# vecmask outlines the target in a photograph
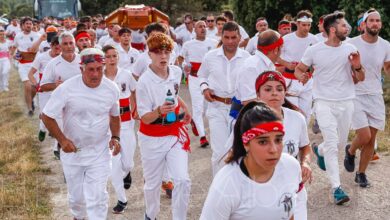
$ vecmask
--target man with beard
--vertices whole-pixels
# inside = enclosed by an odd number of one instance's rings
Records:
[[[200,136],[200,146],[205,147],[209,144],[207,140],[205,135],[203,119],[204,105],[204,98],[201,93],[199,86],[199,81],[197,73],[202,63],[203,58],[208,51],[217,47],[218,42],[215,40],[206,37],[206,25],[204,21],[198,21],[195,25],[196,38],[183,44],[183,45],[179,59],[184,60],[184,71],[188,76],[188,84],[191,97],[192,107],[192,111],[193,119],[191,122],[192,129],[195,136]]]
[[[306,50],[300,62],[295,69],[295,77],[305,85],[309,79],[308,67],[312,66],[315,70],[313,77],[313,87],[314,109],[320,129],[323,135],[324,141],[319,145],[313,144],[313,150],[317,157],[317,162],[321,169],[326,171],[332,187],[334,200],[337,205],[341,205],[350,200],[346,192],[341,188],[338,161],[338,146],[345,146],[348,139],[348,135],[354,109],[355,88],[354,82],[364,81],[365,76],[365,72],[360,60],[360,55],[354,45],[344,42],[346,38],[348,31],[347,23],[342,12],[335,12],[324,17],[324,28],[329,38],[324,42],[317,43]]]
[[[209,37],[215,35],[217,32],[218,31],[216,27],[215,18],[213,15],[208,15],[206,19],[207,25],[207,37]]]
[[[293,73],[295,66],[301,59],[306,49],[312,45],[317,43],[316,37],[312,34],[310,32],[312,21],[312,15],[310,11],[306,10],[303,10],[299,12],[298,11],[296,23],[297,25],[297,30],[295,32],[288,34],[283,37],[284,45],[282,49],[280,59],[277,61],[284,66],[278,70],[282,73],[285,78],[288,89],[287,93],[291,95],[286,97],[287,99],[302,110],[306,119],[306,122],[309,123],[311,115],[312,101],[312,79],[309,80],[307,84],[303,85],[295,78]]]
[[[29,80],[28,75],[30,69],[33,61],[37,52],[37,49],[31,49],[33,43],[39,39],[40,35],[37,33],[32,31],[33,23],[32,19],[30,17],[26,17],[21,20],[21,24],[23,29],[23,31],[16,34],[14,41],[16,47],[18,51],[16,57],[19,62],[18,69],[19,74],[24,86],[24,93],[25,101],[27,105],[28,109],[28,115],[32,116],[35,108],[32,101],[34,96],[35,96],[35,92],[32,88],[32,86]]]
[[[91,36],[87,33],[89,32],[84,31],[80,31],[76,33],[75,37],[76,45],[78,49],[79,52],[87,48],[91,48]]]
[[[176,34],[176,40],[179,45],[183,45],[186,41],[192,40],[195,36],[194,27],[194,23],[192,15],[188,14],[184,16],[184,22],[185,28],[181,28]]]
[[[390,74],[390,46],[389,42],[378,36],[382,26],[381,17],[378,11],[371,9],[364,14],[363,19],[365,30],[363,34],[351,39],[348,42],[356,46],[361,54],[362,64],[366,71],[366,80],[355,85],[356,98],[354,99],[355,109],[352,120],[352,129],[356,130],[356,135],[351,144],[346,146],[346,153],[344,161],[344,165],[347,171],[353,172],[355,167],[355,158],[356,150],[360,148],[360,160],[358,172],[356,172],[355,181],[362,187],[367,187],[370,185],[365,173],[369,162],[373,156],[377,130],[384,130],[385,124],[385,104],[382,96],[381,73],[382,67],[387,74]]]
[[[231,104],[239,71],[242,68],[246,58],[250,56],[248,52],[239,48],[238,46],[241,38],[239,26],[234,22],[226,22],[222,30],[222,46],[216,49],[210,51],[205,55],[198,73],[201,90],[208,104],[208,108],[206,114],[209,121],[211,147],[213,151],[211,161],[212,161],[213,175],[214,177],[216,175],[218,163],[217,159],[220,154],[220,151],[224,149],[224,145],[230,134],[231,130],[231,120],[229,114]]]
[[[260,34],[261,33],[268,29],[268,23],[266,19],[267,18],[261,17],[257,19],[256,28],[257,32],[258,31],[249,41],[245,49],[247,51],[252,55],[254,55],[257,50],[258,37]]]

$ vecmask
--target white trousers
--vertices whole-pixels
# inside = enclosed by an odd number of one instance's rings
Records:
[[[50,98],[50,96],[51,92],[39,92],[37,97],[38,97],[39,109],[40,113],[42,113],[42,111],[46,104]],[[39,126],[41,131],[45,131],[46,132],[47,130],[44,124],[40,118],[40,126]]]
[[[150,137],[138,132],[138,137],[141,155],[143,170],[143,174],[145,182],[144,187],[144,194],[147,216],[151,219],[155,219],[160,211],[160,188],[164,170],[167,169],[170,177],[173,181],[174,187],[172,194],[172,220],[185,220],[187,217],[187,212],[189,200],[191,184],[188,172],[188,153],[182,149],[182,144],[177,141],[177,137],[173,136],[159,137]]]
[[[288,93],[292,96],[286,96],[287,99],[302,110],[305,114],[306,122],[309,123],[311,115],[312,107],[312,98],[313,100],[312,92],[313,80],[311,79],[304,85],[297,80],[286,79],[286,82],[289,87],[288,88]]]
[[[294,220],[307,220],[307,192],[305,186],[297,195],[297,202],[294,214]]]
[[[65,164],[62,164],[68,190],[68,200],[72,215],[78,219],[84,219],[87,217],[92,220],[107,220],[108,201],[107,183],[111,168],[111,164],[109,160],[107,161],[102,161],[86,166],[81,166]]]
[[[213,176],[215,176],[217,172],[221,167],[221,162],[220,158],[225,152],[225,144],[230,134],[233,121],[229,114],[230,109],[230,105],[226,105],[222,103],[216,101],[212,103],[209,103],[206,115],[209,121],[210,139],[210,143],[212,151],[212,155],[211,160],[212,166]]]
[[[348,139],[349,130],[351,125],[352,117],[354,110],[354,105],[353,100],[333,101],[315,100],[314,109],[317,120],[324,140],[319,146],[319,154],[324,156],[327,174],[333,188],[340,187],[340,181],[338,159],[338,147],[344,149],[347,143]]]
[[[134,130],[134,120],[130,120],[132,121],[126,122],[130,126],[121,127],[120,139],[121,149],[120,154],[116,155],[117,156],[112,157],[112,162],[111,181],[119,201],[123,202],[127,202],[124,186],[123,179],[134,167],[134,154],[136,146],[136,140]]]
[[[11,69],[10,60],[7,58],[4,58],[0,59],[0,91],[5,89],[8,88],[8,84],[10,69]]]
[[[190,75],[188,77],[189,92],[190,92],[192,107],[192,118],[195,124],[198,131],[200,137],[206,136],[205,135],[205,131],[204,126],[203,115],[205,103],[205,101],[204,97],[201,92],[199,85],[200,83],[198,78]]]
[[[25,63],[23,64],[19,63],[18,66],[18,70],[20,78],[22,82],[29,81],[28,74],[32,66],[32,63]]]

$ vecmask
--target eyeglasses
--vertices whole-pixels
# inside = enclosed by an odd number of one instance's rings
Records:
[[[214,20],[207,20],[207,22],[214,22]]]
[[[104,63],[104,57],[100,55],[86,55],[81,57],[81,64],[87,64],[93,62],[97,62]]]

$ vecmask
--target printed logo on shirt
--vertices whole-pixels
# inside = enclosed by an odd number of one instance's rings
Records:
[[[130,57],[130,63],[133,64],[134,62],[134,57]]]
[[[30,41],[33,42],[33,37],[30,37]]]
[[[124,83],[122,83],[121,86],[122,92],[125,92],[126,88],[126,84]]]
[[[293,207],[292,198],[292,194],[290,193],[284,193],[281,197],[280,201],[279,202],[279,207],[282,206],[283,206],[285,214],[286,212],[286,217],[281,218],[284,219],[290,219],[290,213]]]
[[[288,140],[285,145],[285,146],[287,149],[288,154],[293,155],[295,151],[295,142],[292,140]]]
[[[179,86],[176,82],[174,85],[175,93],[175,95],[178,95]]]
[[[207,48],[208,51],[212,49],[211,48],[210,46],[208,47]]]

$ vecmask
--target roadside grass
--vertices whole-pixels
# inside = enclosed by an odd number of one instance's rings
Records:
[[[37,132],[37,128],[33,123],[37,122],[28,117],[24,110],[22,89],[18,74],[15,70],[12,70],[10,78],[10,91],[6,93],[4,92],[0,93],[0,129],[1,133],[0,138],[0,219],[49,219],[51,214],[52,209],[49,198],[51,189],[45,182],[45,175],[50,174],[50,169],[43,167],[39,144],[36,136]]]

